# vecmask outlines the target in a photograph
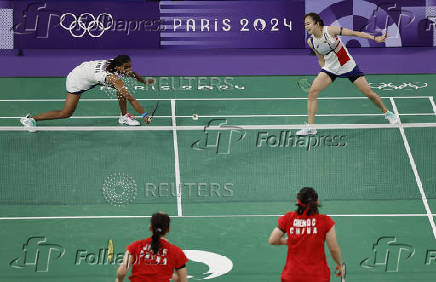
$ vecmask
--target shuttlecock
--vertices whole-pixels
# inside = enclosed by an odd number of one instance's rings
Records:
[[[193,114],[192,117],[193,120],[198,120],[199,117],[198,114]]]

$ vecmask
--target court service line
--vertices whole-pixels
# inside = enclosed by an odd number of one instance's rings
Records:
[[[12,217],[0,217],[0,221],[17,220],[46,220],[69,219],[124,219],[145,218],[149,218],[152,216],[142,215],[111,215],[109,216],[103,215],[99,216],[36,216],[28,217],[30,216]],[[170,216],[173,218],[233,218],[242,217],[240,218],[249,217],[278,217],[283,215],[281,214],[245,214],[231,214],[227,215],[193,215],[189,216],[183,215]],[[328,214],[329,216],[336,217],[427,217],[429,214]],[[436,216],[434,213],[433,216]]]
[[[37,131],[170,131],[174,130],[181,131],[194,131],[217,130],[235,130],[235,128],[249,130],[290,129],[300,129],[305,126],[301,124],[290,124],[268,125],[236,125],[238,124],[227,127],[213,126],[143,126],[42,126],[36,127]],[[317,129],[327,129],[331,130],[338,129],[374,129],[397,128],[399,125],[391,124],[317,124],[313,126]],[[405,123],[401,125],[404,128],[421,128],[436,127],[436,123]],[[20,126],[0,126],[0,131],[27,131],[26,127]]]
[[[266,100],[307,100],[307,97],[268,97],[270,98],[262,97],[251,97],[229,98],[215,98],[211,97],[211,98],[154,98],[138,98],[135,100],[142,101],[172,101],[170,100],[180,101],[233,101]],[[66,99],[0,99],[0,102],[64,102]],[[349,96],[347,97],[318,97],[317,100],[356,100],[367,99],[367,97],[353,96]],[[423,98],[427,99],[433,96],[388,96],[379,98],[386,99],[394,98],[397,99],[415,99]],[[79,101],[93,102],[110,101],[114,102],[118,102],[118,99],[109,99],[105,98],[99,99],[82,99]]]
[[[436,116],[436,104],[435,104],[433,96],[430,96],[429,99],[432,106],[433,111]]]
[[[413,157],[403,126],[399,117],[399,128],[407,154],[408,154],[410,164],[412,169],[415,176],[415,179],[421,194],[422,201],[427,212],[427,216],[431,226],[435,240],[436,238],[436,227],[432,213],[430,207],[429,207],[426,195],[417,169],[416,164]],[[398,115],[398,113],[399,113],[394,100],[393,98],[389,98],[392,105],[394,113]]]
[[[172,123],[173,141],[174,147],[174,151],[175,173],[175,177],[177,193],[177,206],[178,216],[182,216],[183,215],[182,210],[181,195],[180,174],[179,157],[178,146],[177,133],[177,129],[175,113],[176,113],[175,106],[175,100],[171,100]]]
[[[198,115],[199,118],[247,118],[270,117],[307,117],[307,114],[248,114],[246,115]],[[381,113],[376,113],[368,114],[362,113],[364,114],[317,114],[316,117],[338,117],[361,116],[385,116]],[[69,119],[118,119],[120,116],[73,116]],[[400,114],[400,116],[435,116],[436,112],[434,113],[416,113]],[[3,116],[5,117],[0,116],[0,119],[18,119],[23,118],[16,116]],[[179,115],[181,116],[176,116],[176,118],[192,118],[192,115]],[[172,116],[159,115],[161,116],[155,116],[152,118],[172,118]]]

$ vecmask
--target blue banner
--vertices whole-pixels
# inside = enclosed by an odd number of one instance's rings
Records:
[[[65,1],[38,1],[22,0],[9,2],[1,1],[0,13],[2,20],[0,27],[0,48],[90,48],[113,49],[174,48],[180,49],[193,48],[307,48],[305,39],[307,35],[304,29],[304,14],[311,12],[318,12],[326,25],[335,25],[376,35],[387,33],[388,37],[385,43],[378,44],[371,40],[354,37],[342,37],[347,47],[392,47],[415,46],[436,46],[436,0],[398,0],[386,2],[385,0],[343,0],[233,1],[153,1],[131,0],[117,1],[113,0]]]

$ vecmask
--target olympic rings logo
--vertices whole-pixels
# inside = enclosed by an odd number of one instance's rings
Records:
[[[411,89],[417,90],[422,88],[426,88],[428,85],[428,83],[422,82],[404,82],[400,84],[395,84],[391,82],[387,83],[385,82],[382,82],[378,83],[369,83],[370,87],[374,89],[385,90],[400,90],[404,89],[409,90],[413,90]]]
[[[60,24],[65,30],[69,31],[72,36],[76,38],[82,38],[87,32],[90,37],[97,38],[101,37],[103,34],[113,26],[114,22],[112,15],[107,13],[102,13],[97,16],[97,18],[92,14],[88,13],[84,13],[77,17],[75,14],[69,13],[63,13],[60,18]]]

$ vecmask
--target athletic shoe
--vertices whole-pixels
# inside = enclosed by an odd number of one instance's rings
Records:
[[[30,132],[36,132],[36,121],[32,118],[30,114],[27,114],[25,117],[21,118],[20,119],[21,124]]]
[[[315,135],[317,134],[317,130],[313,128],[309,125],[306,123],[304,128],[296,132],[296,135],[299,136]]]
[[[120,117],[118,121],[119,124],[123,125],[125,124],[131,126],[136,126],[140,125],[140,122],[136,120],[134,116],[132,116],[128,113],[123,116],[120,116]]]
[[[385,119],[387,119],[388,120],[390,124],[397,124],[399,123],[399,119],[398,116],[393,113],[389,111],[385,113]]]

